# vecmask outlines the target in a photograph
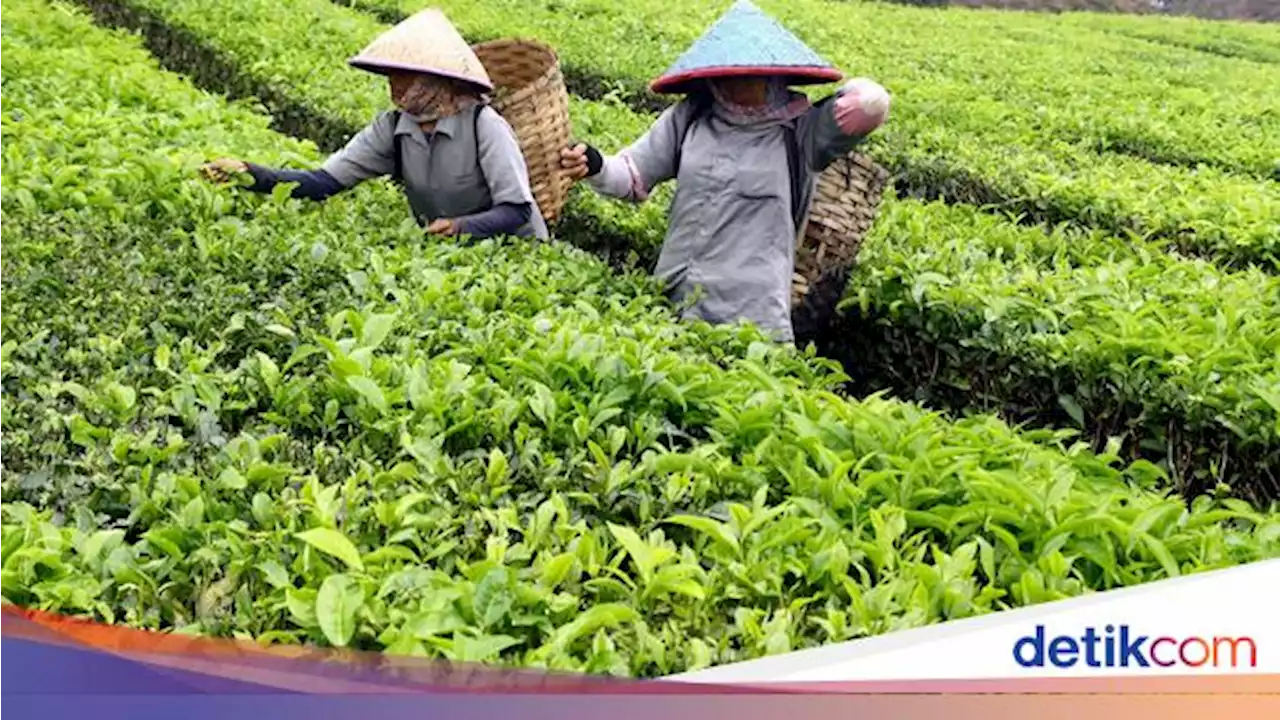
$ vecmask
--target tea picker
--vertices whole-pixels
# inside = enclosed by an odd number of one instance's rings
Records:
[[[567,99],[554,54],[540,45],[519,41],[498,41],[471,48],[439,9],[425,9],[380,35],[350,61],[351,66],[387,77],[394,109],[382,112],[318,169],[298,170],[273,169],[233,159],[221,159],[204,166],[208,177],[225,182],[233,172],[247,172],[253,180],[250,190],[267,193],[279,183],[296,183],[292,196],[322,200],[375,177],[389,177],[401,186],[415,218],[430,234],[483,236],[508,235],[548,237],[547,225],[559,211],[569,182],[559,175],[558,152],[568,139]],[[498,103],[489,95],[501,89]]]
[[[870,223],[888,174],[852,150],[887,119],[890,99],[884,88],[869,79],[853,79],[816,105],[790,87],[836,81],[844,76],[786,29],[746,0],[739,0],[651,86],[654,91],[685,96],[665,111],[642,137],[614,156],[604,156],[583,144],[562,152],[563,167],[601,194],[642,203],[659,184],[674,179],[677,183],[670,224],[655,270],[675,302],[686,305],[685,317],[723,324],[748,319],[786,343],[816,331],[838,300],[857,246]]]

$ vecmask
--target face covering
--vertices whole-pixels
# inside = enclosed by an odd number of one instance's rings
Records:
[[[786,120],[799,116],[809,109],[810,103],[807,97],[802,94],[791,91],[783,78],[771,77],[766,79],[766,101],[760,106],[741,105],[733,102],[720,84],[713,80],[707,82],[714,101],[715,108],[721,116],[730,121],[744,123],[774,120]]]
[[[484,100],[483,96],[464,92],[458,92],[457,86],[450,80],[432,75],[423,74],[415,76],[414,81],[398,99],[397,103],[403,112],[419,123],[433,122],[465,110]]]

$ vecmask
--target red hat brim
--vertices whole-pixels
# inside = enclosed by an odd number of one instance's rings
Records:
[[[802,85],[821,84],[838,81],[844,78],[844,74],[838,70],[830,67],[814,66],[713,66],[666,75],[655,80],[649,85],[652,92],[664,94],[686,93],[695,88],[699,81],[719,78],[738,77],[784,77],[790,85]]]

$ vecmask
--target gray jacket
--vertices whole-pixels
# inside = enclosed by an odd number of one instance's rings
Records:
[[[397,136],[403,137],[402,179],[408,200],[415,215],[427,222],[440,218],[453,218],[479,212],[501,203],[532,205],[531,219],[516,234],[547,239],[548,230],[531,192],[526,163],[513,130],[504,118],[491,107],[483,106],[473,124],[471,110],[436,121],[434,136],[428,137],[410,116],[389,111],[382,113],[367,127],[351,139],[345,147],[327,159],[322,167],[346,188],[370,178],[392,174],[396,167],[394,150]]]
[[[792,342],[790,295],[799,218],[806,217],[815,178],[835,160],[851,151],[863,138],[843,134],[835,119],[832,102],[819,103],[795,119],[746,122],[725,117],[715,106],[696,113],[697,103],[689,97],[663,112],[646,134],[619,154],[606,159],[603,170],[587,182],[603,194],[641,203],[660,182],[677,180],[668,231],[655,270],[674,302],[683,303],[695,292],[703,294],[683,314],[718,324],[748,319],[784,342]],[[788,161],[790,153],[796,155],[794,166]]]

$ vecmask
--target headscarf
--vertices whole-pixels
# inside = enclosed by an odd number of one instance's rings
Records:
[[[780,77],[768,77],[767,82],[765,103],[757,106],[741,105],[731,101],[719,83],[712,79],[707,82],[717,113],[726,120],[738,124],[743,124],[792,119],[805,113],[812,106],[808,97],[790,89],[785,79]]]
[[[399,100],[399,104],[403,112],[419,123],[428,123],[457,114],[478,104],[486,103],[489,98],[479,92],[468,89],[451,79],[431,74],[418,74]]]

